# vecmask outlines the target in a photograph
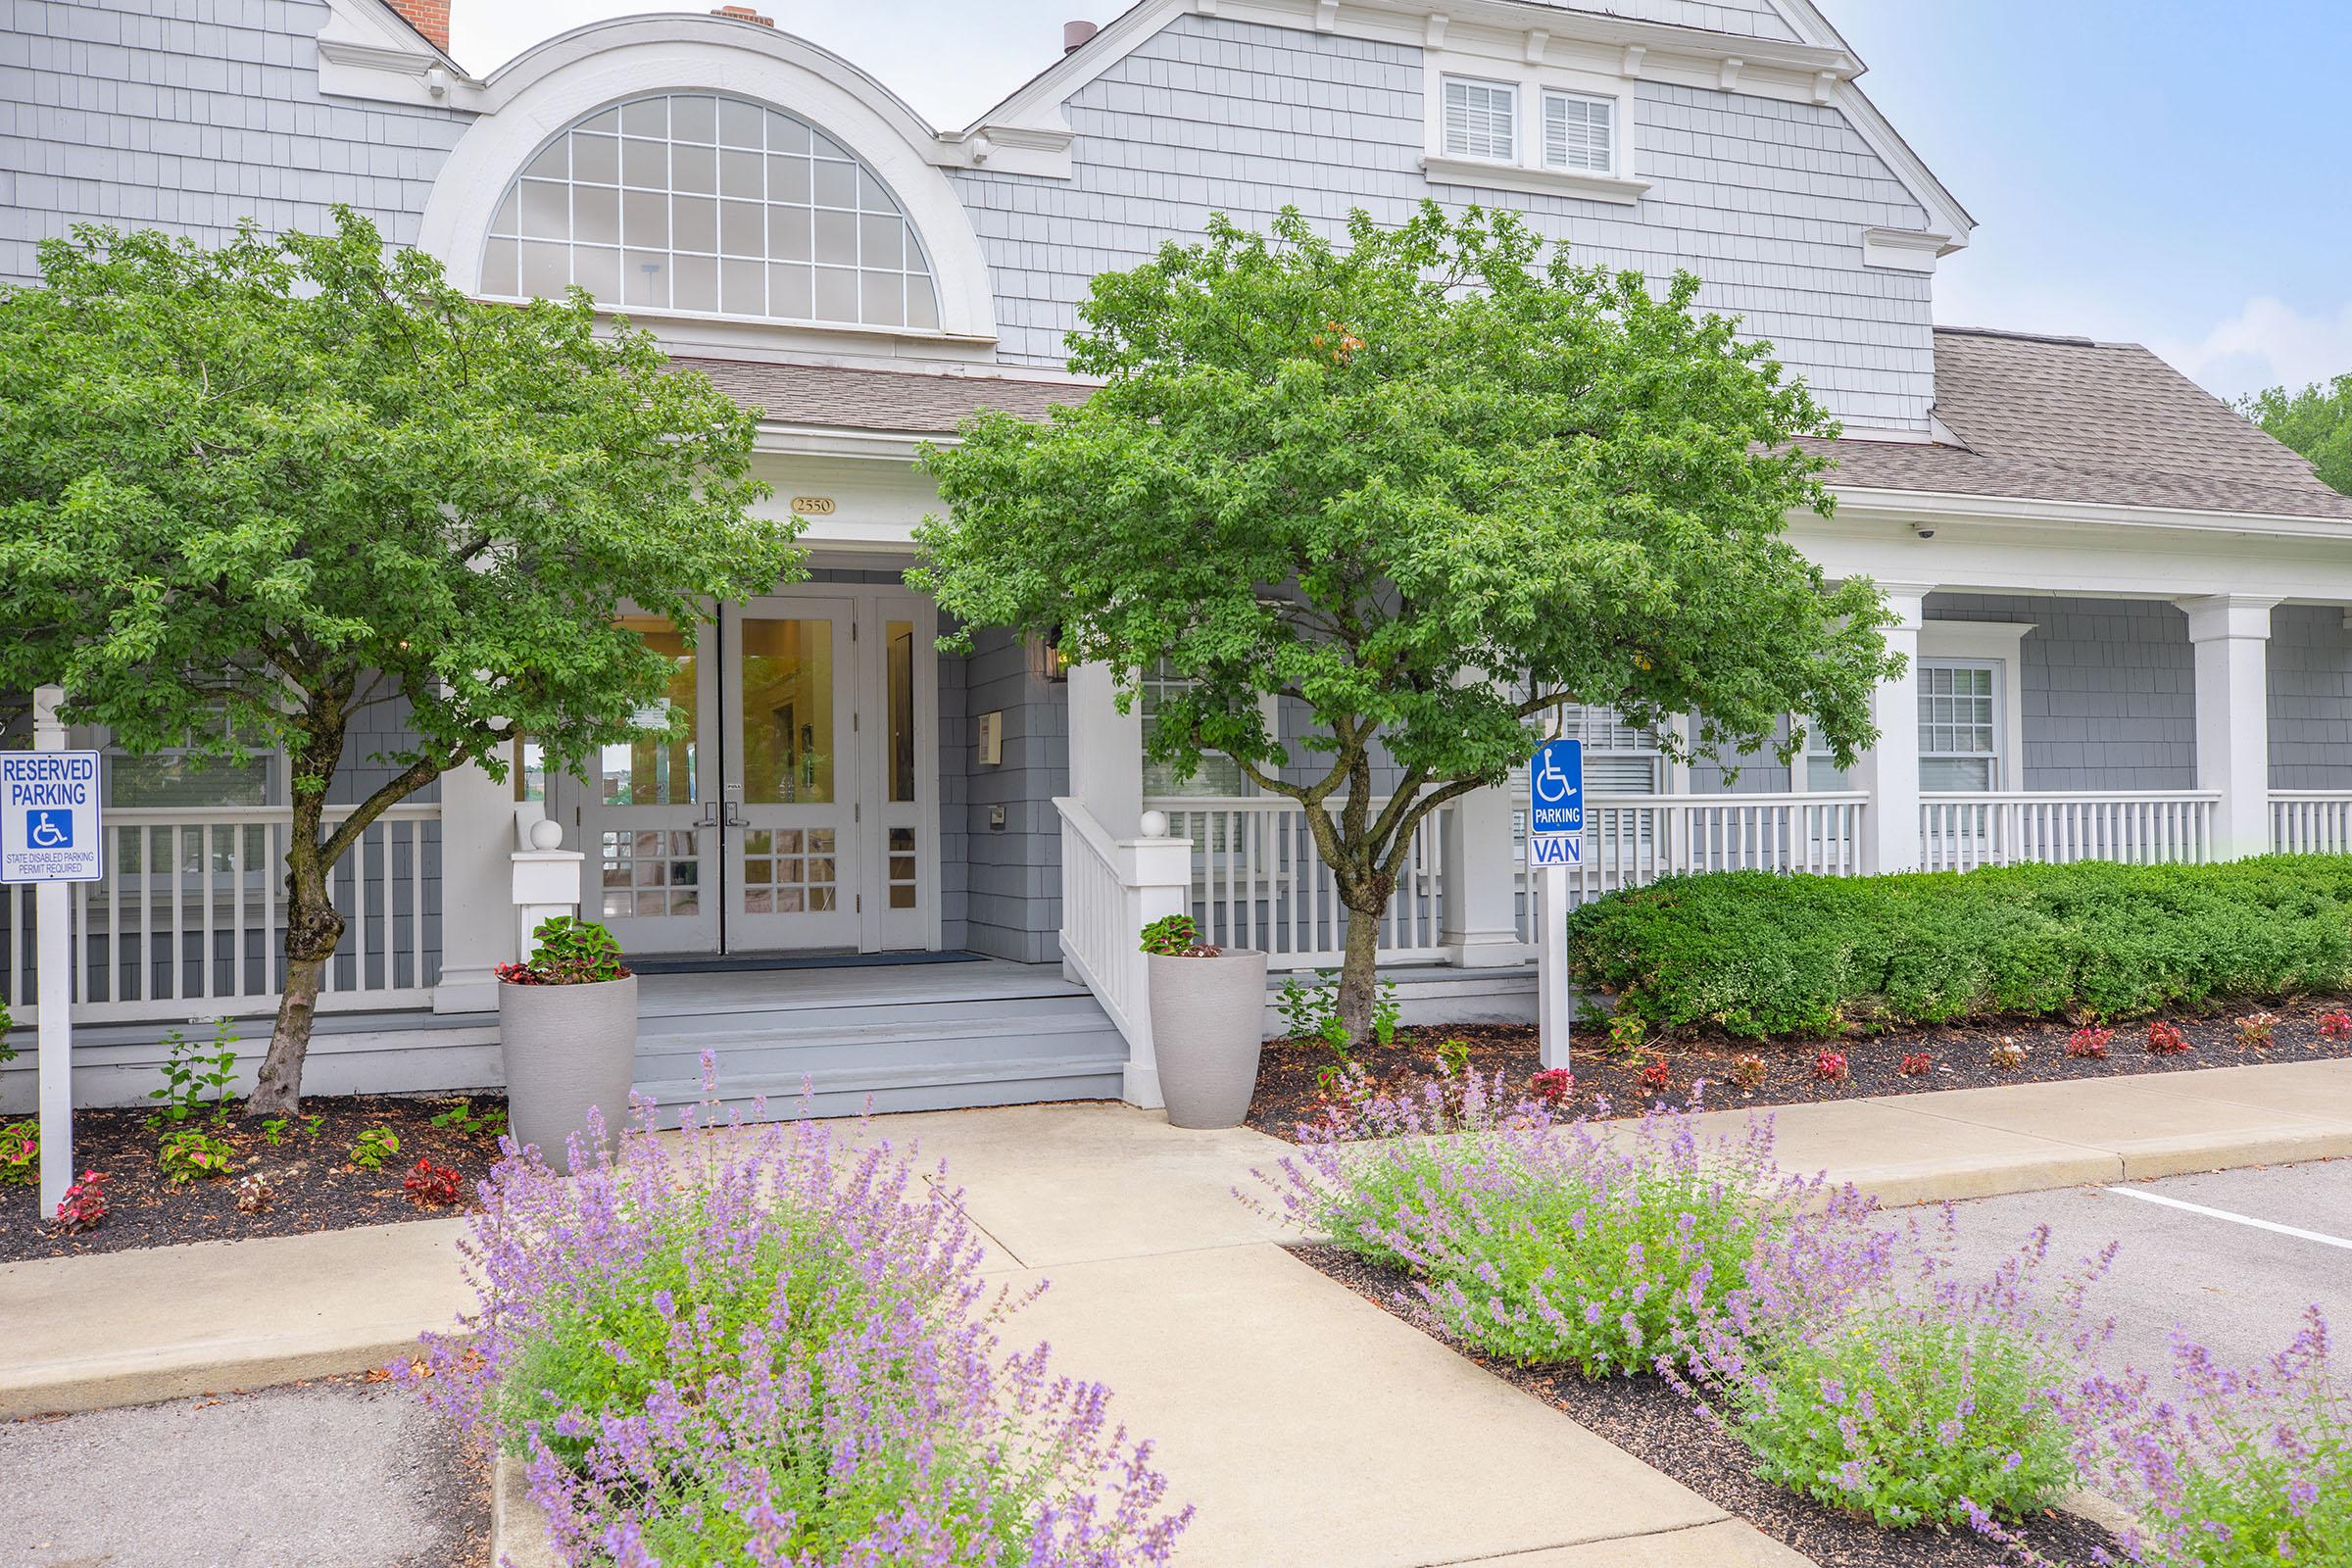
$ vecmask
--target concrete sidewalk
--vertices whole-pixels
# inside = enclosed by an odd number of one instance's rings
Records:
[[[1463,1565],[1789,1568],[1803,1560],[1284,1253],[1278,1224],[1234,1199],[1286,1146],[1250,1132],[1191,1133],[1128,1106],[1085,1103],[881,1117],[875,1132],[946,1159],[1008,1284],[1050,1278],[1054,1288],[1019,1321],[1022,1337],[1053,1342],[1062,1368],[1111,1385],[1122,1420],[1155,1438],[1175,1494],[1204,1505],[1178,1560],[1188,1568]],[[423,1329],[447,1327],[467,1301],[454,1249],[463,1221],[427,1221],[318,1236],[206,1245],[0,1266],[0,1414],[100,1406],[381,1364]],[[1829,1171],[1904,1203],[2352,1153],[2352,1062],[2331,1060],[1953,1092],[1782,1108],[1776,1114],[1785,1168]]]
[[[469,1300],[456,1248],[466,1222],[447,1218],[237,1242],[216,1242],[0,1265],[0,1420],[39,1412],[87,1410],[368,1369],[403,1356],[424,1330],[448,1328]]]

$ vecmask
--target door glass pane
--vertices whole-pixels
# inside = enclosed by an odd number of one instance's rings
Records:
[[[699,911],[699,861],[693,830],[604,830],[599,837],[603,918],[643,918],[696,915]]]
[[[672,659],[672,673],[665,694],[637,715],[643,738],[605,746],[601,757],[602,800],[606,805],[685,805],[696,800],[697,711],[697,654],[664,616],[626,615],[618,623],[638,633],[650,648]]]
[[[912,621],[892,620],[885,623],[888,801],[895,803],[915,801],[914,671],[914,629]]]
[[[892,827],[888,835],[889,851],[887,872],[888,906],[895,909],[911,909],[917,905],[917,866],[915,830],[910,827]]]
[[[746,619],[742,629],[741,712],[744,747],[744,797],[749,804],[829,803],[835,801],[835,733],[832,622],[820,619]]]

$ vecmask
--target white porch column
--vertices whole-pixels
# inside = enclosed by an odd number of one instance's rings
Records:
[[[1896,618],[1883,633],[1888,651],[1906,657],[1903,675],[1879,686],[1873,697],[1873,717],[1881,736],[1877,744],[1858,759],[1854,773],[1855,784],[1870,795],[1863,827],[1862,867],[1866,873],[1881,874],[1916,869],[1921,861],[1917,661],[1927,585],[1881,583],[1880,587]]]
[[[2220,791],[2211,854],[2219,860],[2265,854],[2271,847],[2267,681],[2267,646],[2275,598],[2220,594],[2177,600],[2187,615],[2195,662],[2195,724],[2198,789]]]
[[[1528,946],[1519,938],[1516,914],[1516,858],[1511,835],[1512,804],[1507,787],[1480,789],[1460,798],[1440,815],[1442,943],[1448,962],[1460,967],[1492,967],[1523,962],[1528,956]]]
[[[1669,759],[1663,763],[1661,784],[1662,792],[1669,795],[1687,795],[1690,793],[1690,768],[1687,761]],[[1668,718],[1668,727],[1678,740],[1688,746],[1691,729],[1691,714],[1677,713]]]
[[[486,1011],[498,1006],[493,965],[518,958],[511,859],[514,845],[515,806],[512,773],[505,782],[493,781],[481,767],[471,765],[444,774],[441,780],[441,973],[434,989],[433,1007],[436,1013]]]
[[[1115,841],[1139,837],[1143,798],[1142,727],[1140,707],[1122,714],[1116,706],[1110,668],[1104,663],[1072,665],[1067,680],[1069,791]]]

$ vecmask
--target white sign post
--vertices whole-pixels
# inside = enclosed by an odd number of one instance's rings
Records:
[[[98,753],[65,751],[66,730],[56,716],[62,689],[44,686],[35,692],[33,752],[0,752],[0,883],[35,883],[38,1087],[41,1213],[52,1217],[73,1179],[71,1008],[73,998],[69,882],[99,880],[104,874]]]
[[[1529,863],[1537,893],[1540,1051],[1544,1068],[1567,1068],[1570,1064],[1570,1002],[1565,934],[1570,869],[1581,865],[1584,843],[1584,776],[1581,740],[1556,738],[1540,748],[1530,761],[1531,809],[1527,837]]]

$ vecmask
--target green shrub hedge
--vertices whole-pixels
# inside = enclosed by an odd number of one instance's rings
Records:
[[[1663,1030],[1715,1026],[1734,1036],[1760,1039],[1880,1029],[1998,1015],[2121,1017],[2302,992],[2352,989],[2352,857],[2274,857],[2213,865],[2033,864],[1971,871],[1845,878],[1741,872],[1690,875],[1606,896],[1569,915],[1569,956],[1577,984]]]

